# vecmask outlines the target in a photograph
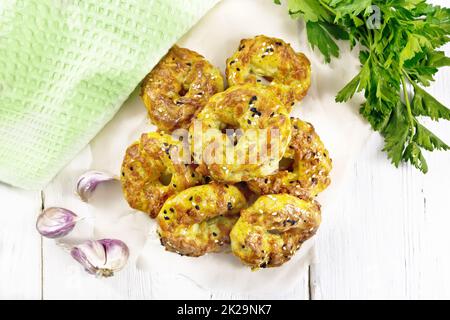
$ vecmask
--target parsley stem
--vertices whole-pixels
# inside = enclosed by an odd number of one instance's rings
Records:
[[[334,15],[336,15],[336,14],[332,7],[331,7],[326,3],[322,0],[319,0],[320,4],[330,12]]]
[[[404,76],[401,76],[402,87],[404,96],[405,104],[407,108],[409,121],[412,128],[414,125],[414,118],[412,114],[410,102],[408,94],[407,89],[405,78]]]

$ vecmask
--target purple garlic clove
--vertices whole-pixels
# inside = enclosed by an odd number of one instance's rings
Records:
[[[70,252],[73,258],[81,264],[88,273],[98,276],[105,277],[109,277],[113,276],[115,272],[120,271],[127,263],[129,255],[129,250],[126,244],[120,240],[110,239],[94,240],[89,240],[72,248]]]
[[[89,199],[99,184],[105,182],[109,181],[116,180],[116,177],[110,174],[104,172],[96,171],[88,171],[81,176],[78,180],[76,189],[79,196],[84,202],[88,202]]]
[[[48,238],[58,238],[63,237],[72,231],[75,226],[78,219],[77,215],[71,211],[63,208],[57,207],[51,207],[46,209],[38,216],[36,224],[36,228],[41,235]]]

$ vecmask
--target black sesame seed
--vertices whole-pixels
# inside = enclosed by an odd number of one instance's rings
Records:
[[[205,177],[205,182],[208,183],[211,181],[211,178],[208,176]]]
[[[192,172],[191,177],[194,178],[195,176],[194,172],[193,174]]]
[[[134,170],[132,166],[129,167],[130,171],[133,171]]]
[[[241,245],[241,248],[244,249],[245,247],[245,245]]]
[[[192,66],[192,63],[188,62],[189,63],[185,63],[187,64],[185,65]]]
[[[297,221],[289,219],[287,219],[286,222],[292,224],[290,225],[294,225],[298,222]]]
[[[189,201],[192,201],[193,199],[192,195],[189,199]]]
[[[245,45],[243,45],[239,47],[239,51],[245,48]]]
[[[166,216],[164,218],[165,220],[169,220],[170,218]]]
[[[251,120],[249,118],[247,121],[248,124],[251,124]]]
[[[266,268],[267,267],[267,263],[265,262],[261,264],[260,267],[262,268]]]
[[[232,210],[232,203],[230,202],[227,203],[227,208],[229,211]]]
[[[217,233],[213,232],[212,234],[213,236],[217,236]]]
[[[229,185],[227,184],[223,185],[226,187],[224,188],[229,188]]]
[[[270,117],[273,117],[275,114],[275,112],[272,112],[270,115]]]
[[[268,179],[266,178],[264,181],[264,183],[268,183]]]
[[[298,126],[296,125],[292,126],[294,127],[294,129],[298,130]]]
[[[176,184],[172,184],[174,185],[172,186],[176,188],[178,186]]]
[[[122,176],[125,176],[125,174],[126,173],[122,172]]]
[[[249,111],[251,111],[255,113],[259,111],[254,107],[253,107],[249,109],[251,110]]]
[[[167,214],[167,210],[164,210],[163,213],[166,214]]]
[[[236,68],[237,71],[240,71],[240,68]]]
[[[198,210],[201,208],[197,205],[195,205],[195,209]]]
[[[274,43],[278,46],[281,46],[282,44],[282,43],[278,41],[279,42]]]
[[[236,60],[233,60],[228,64],[231,65],[233,64],[236,63]]]
[[[172,208],[169,209],[173,214],[174,210],[173,208]]]

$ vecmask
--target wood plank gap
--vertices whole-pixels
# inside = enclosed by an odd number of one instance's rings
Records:
[[[312,285],[311,281],[312,281],[311,273],[311,269],[312,265],[310,263],[308,266],[308,271],[307,275],[308,279],[308,297],[307,295],[308,300],[313,300],[312,293]]]
[[[41,296],[41,300],[44,300],[44,253],[43,242],[43,238],[44,237],[40,236],[40,264],[41,286],[41,290],[40,294]],[[41,210],[43,211],[45,208],[45,194],[43,190],[42,189],[40,193],[41,197]]]

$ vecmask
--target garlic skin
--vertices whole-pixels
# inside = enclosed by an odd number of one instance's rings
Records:
[[[115,272],[120,271],[127,263],[129,256],[129,250],[126,244],[120,240],[112,239],[103,239],[99,240],[89,240],[72,248],[70,252],[71,256],[83,266],[86,272],[101,277],[109,277],[113,276]]]
[[[49,207],[42,212],[38,217],[36,223],[36,229],[42,236],[53,239],[63,237],[72,231],[76,224],[78,220],[78,216],[73,212],[67,209],[58,207]]]
[[[87,202],[99,184],[105,182],[110,181],[118,179],[111,174],[99,171],[88,171],[79,177],[76,188],[76,191],[82,201]]]

